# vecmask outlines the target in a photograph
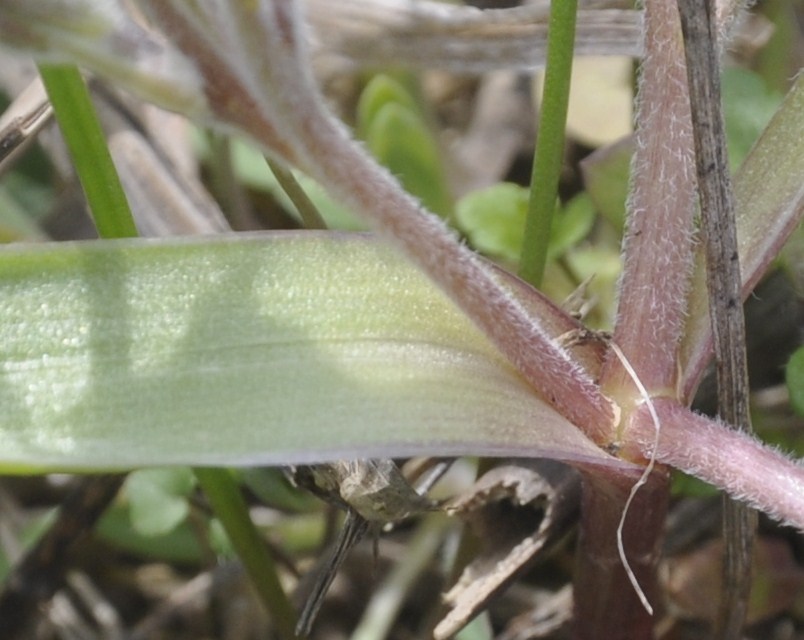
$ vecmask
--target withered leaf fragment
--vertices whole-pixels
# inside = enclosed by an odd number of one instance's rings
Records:
[[[439,640],[451,637],[487,606],[490,601],[499,594],[553,542],[563,535],[576,518],[579,506],[580,482],[578,474],[570,468],[550,460],[515,460],[497,467],[483,475],[469,492],[453,500],[445,509],[465,519],[472,530],[483,541],[483,550],[464,570],[458,581],[443,597],[451,609],[434,630],[434,637]]]

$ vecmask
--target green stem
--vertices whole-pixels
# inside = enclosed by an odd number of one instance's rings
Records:
[[[519,274],[524,279],[537,287],[541,284],[546,264],[552,219],[556,204],[560,173],[562,164],[574,45],[577,8],[577,0],[563,0],[551,3],[544,87],[532,176],[528,209]]]
[[[259,533],[250,518],[247,506],[234,479],[226,469],[194,468],[195,475],[215,514],[220,520],[261,599],[268,610],[279,633],[286,640],[296,639],[295,630],[296,614],[280,583],[274,561]]]
[[[302,220],[305,229],[327,229],[327,225],[317,208],[298,182],[292,172],[280,162],[265,156],[266,161],[280,186],[285,192],[296,208]]]
[[[81,183],[100,237],[109,238],[136,237],[138,232],[119,178],[111,158],[103,132],[83,78],[75,65],[44,65],[39,65],[39,71]]]

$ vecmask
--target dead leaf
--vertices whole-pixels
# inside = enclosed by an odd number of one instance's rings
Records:
[[[482,476],[470,491],[446,505],[447,512],[464,518],[483,544],[483,550],[464,570],[458,581],[443,597],[451,609],[434,630],[436,640],[452,637],[538,557],[539,553],[564,533],[577,515],[580,492],[580,479],[575,471],[561,464],[545,460],[517,460],[497,467]]]

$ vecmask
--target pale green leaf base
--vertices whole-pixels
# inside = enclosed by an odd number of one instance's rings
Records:
[[[607,465],[618,464],[540,400],[468,320],[414,268],[367,236],[307,232],[161,241],[136,240],[7,247],[0,254],[0,342],[2,366],[0,374],[0,471],[124,469],[158,465],[258,465],[365,456],[409,455],[419,453],[547,456]]]

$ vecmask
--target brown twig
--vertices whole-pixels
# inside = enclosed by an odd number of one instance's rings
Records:
[[[705,245],[710,314],[714,339],[718,388],[718,403],[720,416],[736,429],[751,432],[748,399],[749,391],[745,343],[745,327],[741,299],[741,280],[735,217],[727,156],[725,132],[721,104],[716,11],[714,0],[678,0],[685,45],[701,210],[703,240]],[[751,583],[751,555],[756,522],[756,512],[743,505],[725,498],[723,521],[725,549],[722,596],[717,626],[717,638],[738,638],[744,623]]]
[[[344,523],[336,541],[328,551],[323,564],[319,566],[315,582],[300,614],[296,628],[297,637],[305,638],[309,636],[325,597],[338,571],[352,548],[361,541],[371,527],[370,523],[353,509],[349,509]]]

